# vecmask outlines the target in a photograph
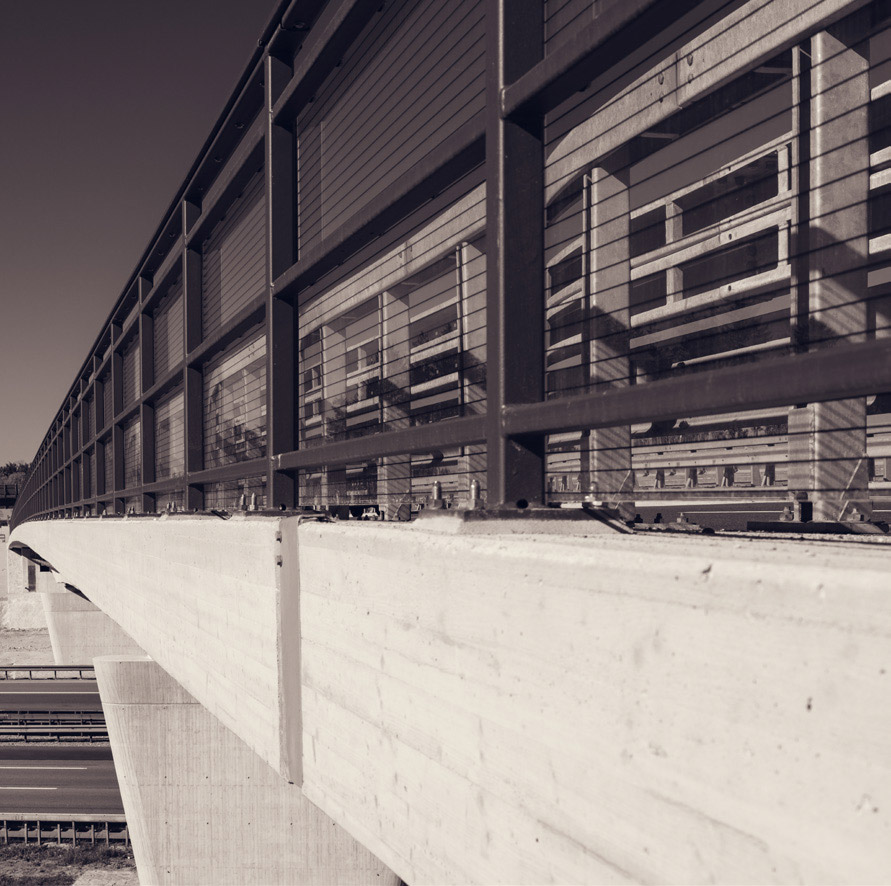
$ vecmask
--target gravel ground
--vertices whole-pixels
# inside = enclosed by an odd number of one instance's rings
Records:
[[[0,886],[138,886],[139,882],[131,849],[82,846],[74,847],[50,844],[42,845],[18,845],[0,846]]]
[[[50,664],[54,663],[48,632],[46,629],[36,630],[10,630],[0,626],[0,662],[0,666]],[[0,599],[0,625],[2,625],[2,617],[6,604],[5,600]]]

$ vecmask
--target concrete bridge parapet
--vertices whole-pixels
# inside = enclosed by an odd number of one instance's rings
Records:
[[[705,882],[876,881],[891,871],[889,804],[891,769],[882,737],[891,731],[891,708],[887,704],[891,627],[887,545],[797,543],[748,539],[453,532],[431,523],[300,523],[296,517],[184,518],[146,520],[74,520],[20,525],[15,534],[123,629],[155,663],[100,662],[105,697],[121,725],[147,717],[149,734],[179,736],[223,759],[265,760],[278,823],[315,829],[314,818],[292,804],[298,793],[407,883]],[[184,798],[198,765],[177,742],[163,749],[162,770],[192,772],[153,809],[184,809],[189,820],[213,800]],[[113,746],[127,746],[133,796],[147,783],[151,748],[139,745],[122,725]],[[132,680],[134,686],[166,686],[171,700],[150,710],[145,698],[119,690]],[[156,831],[143,842],[168,847],[149,865],[176,855],[175,840]],[[346,862],[344,877],[382,870],[371,864]]]

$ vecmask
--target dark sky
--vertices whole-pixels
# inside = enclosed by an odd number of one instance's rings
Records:
[[[0,0],[0,461],[30,461],[88,351],[249,60],[278,0]]]

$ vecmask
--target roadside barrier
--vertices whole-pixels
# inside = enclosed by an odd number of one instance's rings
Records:
[[[26,710],[20,711],[0,710],[0,726],[46,726],[69,725],[105,725],[104,713],[100,711],[40,711]]]
[[[80,724],[76,725],[33,725],[29,726],[0,724],[0,743],[7,741],[83,741],[108,741],[107,727],[103,724],[99,725]]]
[[[46,679],[55,678],[78,679],[95,679],[95,673],[92,665],[9,665],[0,667],[0,680],[7,679],[24,679],[26,674],[28,679]]]
[[[40,845],[45,843],[106,845],[115,844],[130,845],[129,833],[124,815],[96,815],[62,816],[52,813],[20,813],[6,812],[0,814],[0,840],[3,844],[34,843]]]

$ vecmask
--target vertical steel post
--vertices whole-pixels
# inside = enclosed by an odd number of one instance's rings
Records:
[[[120,493],[124,488],[124,442],[123,429],[120,424],[114,423],[112,431],[113,461],[113,488],[116,493]],[[124,498],[116,495],[113,512],[118,513],[123,513],[124,507]]]
[[[139,288],[140,311],[139,318],[140,379],[141,389],[136,393],[139,398],[154,384],[154,340],[153,317],[141,309],[152,288],[152,281],[145,277],[139,277]],[[145,485],[154,482],[155,441],[154,426],[154,409],[150,404],[142,403],[140,410],[140,463],[141,484]],[[145,513],[154,512],[154,495],[142,494],[140,511]]]
[[[503,90],[543,58],[543,12],[541,4],[512,4],[505,0],[486,0],[487,53],[486,107],[487,300],[487,503],[490,508],[541,505],[544,501],[545,435],[508,436],[503,426],[503,406],[510,404],[541,401],[544,382],[543,119],[535,110],[526,117],[505,119],[501,108]]]
[[[273,106],[293,74],[291,66],[272,56],[265,58],[266,110],[267,117],[265,166],[266,174],[267,229],[267,449],[269,460],[267,475],[269,507],[291,507],[297,502],[293,475],[275,470],[274,456],[296,449],[295,418],[296,394],[295,331],[295,310],[290,302],[272,296],[272,282],[293,264],[296,255],[295,192],[296,157],[293,131],[275,123],[272,112]]]
[[[186,361],[183,380],[184,392],[184,421],[186,486],[184,494],[184,505],[187,510],[203,509],[203,495],[201,489],[188,483],[189,474],[203,469],[203,375],[200,368],[189,366]],[[183,256],[184,341],[185,359],[201,342],[201,282],[202,272],[200,252],[188,246],[188,234],[200,214],[200,208],[186,199],[182,208],[185,246]]]

